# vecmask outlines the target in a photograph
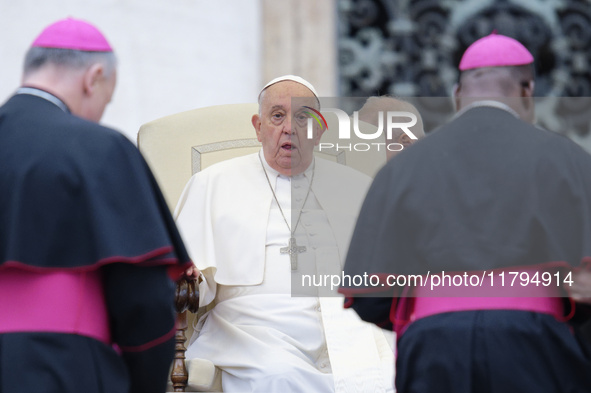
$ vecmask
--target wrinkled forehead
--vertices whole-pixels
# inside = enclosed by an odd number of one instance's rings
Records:
[[[278,107],[282,107],[287,110],[291,109],[295,111],[304,106],[309,106],[319,110],[319,103],[318,99],[312,91],[302,84],[292,81],[281,81],[270,86],[261,92],[259,102],[261,111],[269,110],[271,108]],[[294,108],[291,107],[293,103]]]

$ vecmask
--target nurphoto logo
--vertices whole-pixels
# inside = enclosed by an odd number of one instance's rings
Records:
[[[319,143],[319,150],[328,149],[355,151],[367,151],[373,148],[379,150],[383,148],[393,151],[400,151],[405,147],[399,143],[388,143],[393,137],[393,130],[398,129],[405,133],[410,139],[417,140],[417,136],[409,129],[417,123],[417,118],[415,114],[411,112],[401,111],[389,111],[385,112],[385,117],[383,111],[377,112],[377,128],[374,132],[364,133],[360,128],[360,123],[358,111],[354,111],[352,116],[353,124],[351,128],[351,117],[344,110],[336,108],[324,108],[321,112],[328,113],[334,113],[338,121],[338,139],[343,141],[343,143]],[[314,119],[321,127],[328,129],[328,125],[323,115],[318,111],[310,107],[305,107],[313,112],[305,112],[309,116],[307,119],[307,138],[311,140],[314,136]],[[350,143],[351,137],[351,129],[356,137],[360,139],[374,142]],[[384,126],[384,117],[387,123]],[[385,131],[385,139],[382,137]]]

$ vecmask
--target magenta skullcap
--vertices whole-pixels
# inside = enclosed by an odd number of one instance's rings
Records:
[[[85,21],[68,17],[70,18],[60,20],[46,27],[34,41],[31,47],[57,48],[96,52],[112,52],[112,48],[102,33],[96,27]]]
[[[459,65],[459,70],[463,71],[471,69],[489,67],[515,66],[529,64],[533,63],[534,59],[531,53],[519,42],[512,38],[494,32],[476,41],[467,48],[463,55]]]

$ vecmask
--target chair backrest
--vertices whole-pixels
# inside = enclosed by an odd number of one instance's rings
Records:
[[[252,115],[258,112],[258,104],[254,103],[223,105],[196,109],[164,117],[145,124],[138,131],[138,146],[151,168],[161,188],[171,210],[174,209],[185,185],[193,174],[217,162],[258,151],[260,146],[251,122]],[[344,146],[343,141],[338,141],[338,129],[336,116],[326,116],[328,128],[322,138],[322,143],[332,143],[336,147],[331,149],[325,148],[316,155],[356,168],[372,177],[385,162],[385,151],[374,152],[357,152]],[[376,128],[368,124],[362,124],[360,129],[372,131]],[[364,142],[354,136],[346,145]],[[336,143],[342,145],[337,151]]]

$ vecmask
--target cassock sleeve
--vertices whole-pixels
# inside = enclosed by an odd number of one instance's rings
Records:
[[[131,384],[130,393],[160,393],[165,391],[169,368],[173,358],[174,350],[175,316],[174,307],[174,284],[168,274],[165,266],[140,266],[122,263],[115,263],[103,267],[105,294],[105,298],[109,314],[113,342],[120,348],[129,373]]]
[[[392,297],[373,297],[369,298],[359,297],[350,297],[346,299],[345,308],[352,308],[359,316],[363,320],[367,322],[372,323],[384,329],[391,330],[393,329],[393,324],[390,318],[392,308],[394,303]]]
[[[377,234],[384,230],[380,225],[383,221],[379,218],[384,214],[383,207],[387,206],[386,190],[383,185],[384,171],[382,170],[377,175],[369,190],[361,210],[352,238],[349,248],[343,273],[350,276],[379,275],[384,272],[373,266],[373,253],[375,249],[374,241]],[[392,308],[396,301],[394,288],[380,286],[375,287],[361,285],[355,286],[342,286],[338,291],[346,295],[345,307],[354,309],[361,319],[385,329],[392,329],[393,325],[391,319]]]

